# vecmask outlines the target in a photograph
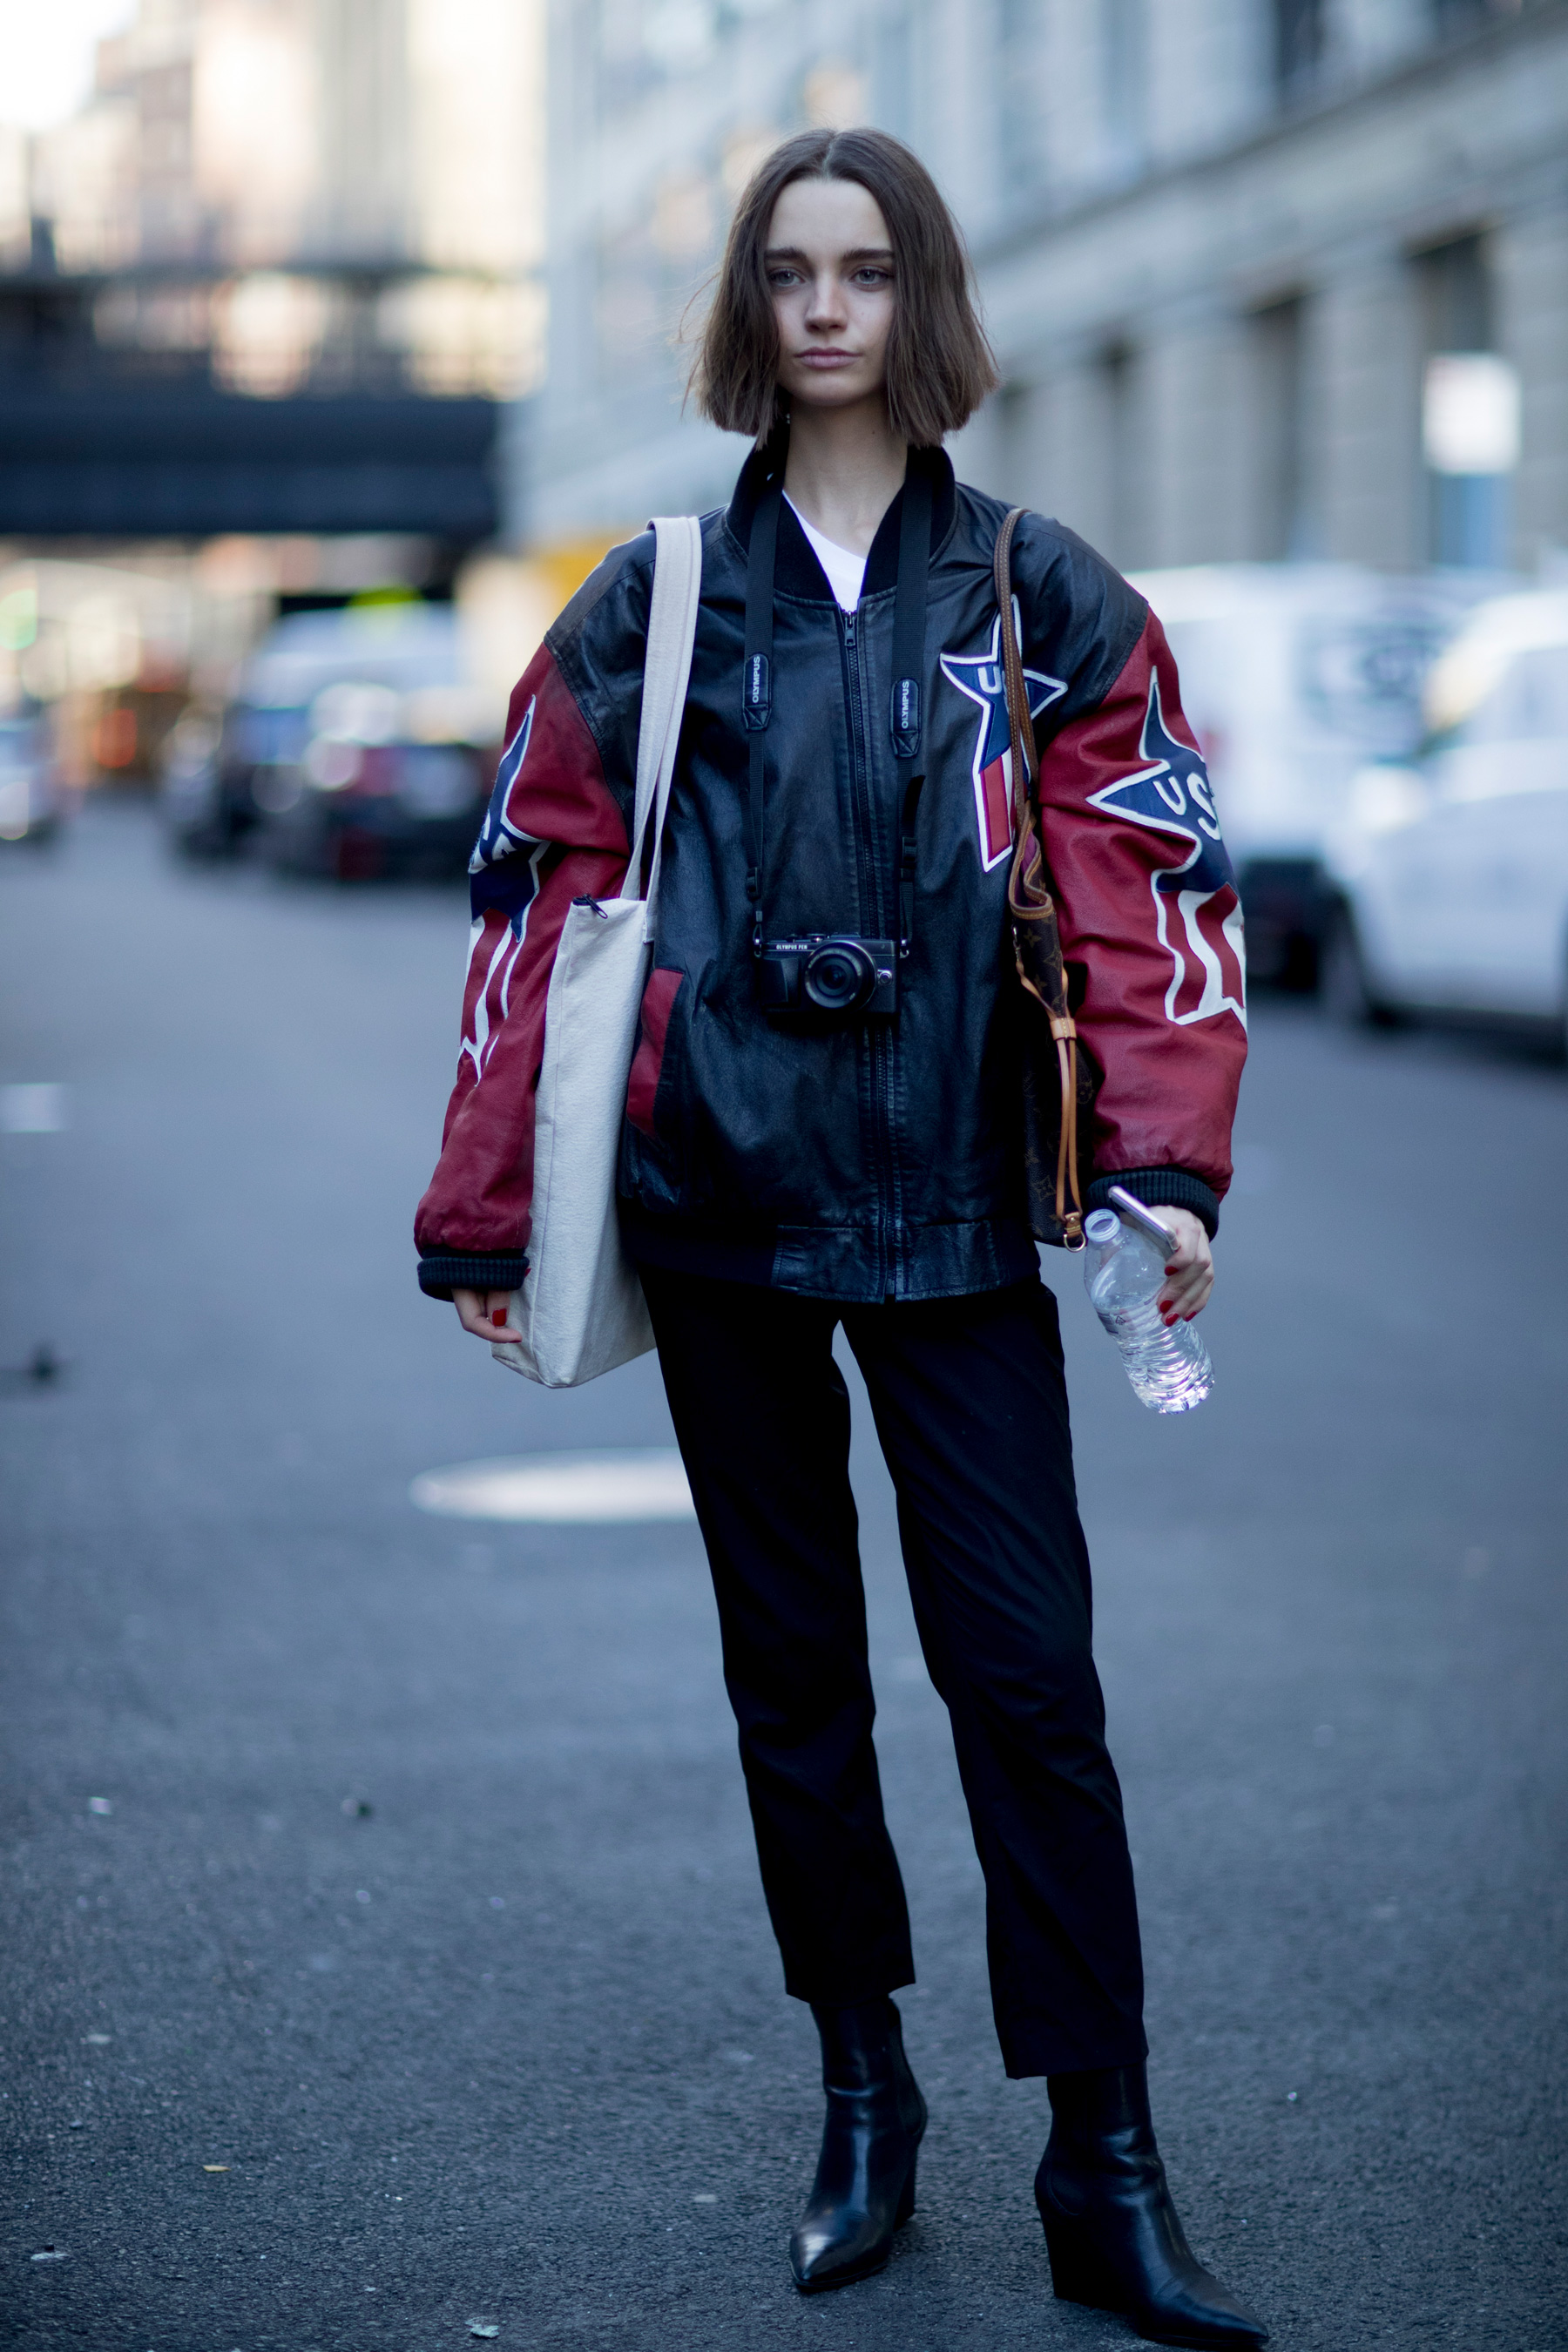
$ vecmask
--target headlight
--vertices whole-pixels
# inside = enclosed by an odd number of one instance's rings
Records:
[[[278,816],[285,814],[296,805],[301,796],[302,785],[299,768],[294,763],[279,763],[258,767],[254,772],[250,788],[253,800],[265,814]]]
[[[1410,767],[1373,763],[1357,772],[1351,787],[1347,812],[1350,824],[1366,836],[1378,836],[1402,829],[1425,814],[1430,803],[1430,793],[1421,775]]]
[[[306,749],[303,764],[306,776],[317,789],[329,792],[341,791],[359,782],[364,763],[364,748],[360,742],[320,735]]]
[[[29,779],[25,769],[0,773],[0,839],[19,840],[27,833],[31,814]]]
[[[397,754],[396,786],[398,800],[412,814],[432,819],[467,814],[479,798],[477,763],[470,754],[457,746],[415,745],[402,748]]]

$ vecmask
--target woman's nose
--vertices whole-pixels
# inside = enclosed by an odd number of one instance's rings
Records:
[[[807,323],[814,328],[841,325],[846,322],[846,310],[836,278],[829,275],[814,280],[807,314]]]

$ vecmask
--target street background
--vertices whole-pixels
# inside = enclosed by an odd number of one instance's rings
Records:
[[[1155,2119],[1191,2237],[1293,2352],[1564,2352],[1568,2339],[1564,1173],[1568,1128],[1568,0],[0,0],[0,2341],[33,2352],[1039,2352],[1125,2342],[1120,2321],[1054,2302],[1030,2186],[1048,2121],[1044,2086],[1005,2082],[987,2012],[982,1889],[942,1710],[918,1656],[888,1484],[863,1412],[855,1440],[885,1785],[917,1932],[906,2036],[932,2110],[917,2214],[880,2279],[803,2303],[784,2252],[821,2129],[815,2033],[784,1993],[760,1892],[701,1548],[689,1520],[522,1526],[427,1515],[410,1484],[445,1466],[671,1445],[652,1359],[569,1395],[508,1379],[415,1286],[411,1230],[456,1063],[468,850],[492,778],[507,689],[579,581],[647,516],[719,504],[745,453],[682,399],[691,324],[749,173],[787,132],[871,121],[914,144],[967,236],[1001,384],[952,447],[963,479],[1061,517],[1142,584],[1170,632],[1245,901],[1256,1001],[1209,1339],[1219,1388],[1194,1417],[1142,1412],[1069,1265],[1057,1258],[1103,1670],[1145,1921]]]
[[[12,1068],[68,1087],[63,1130],[3,1137],[7,1922],[5,2340],[95,2352],[436,2352],[486,2319],[515,2347],[1098,2347],[1124,2339],[1119,2321],[1054,2304],[1030,2187],[1047,2119],[1043,2087],[1003,2079],[985,2000],[981,1891],[942,1711],[918,1662],[886,1482],[862,1415],[857,1454],[888,1807],[910,1886],[921,1980],[904,2001],[911,2056],[933,2108],[918,2213],[881,2281],[802,2304],[783,2253],[821,2116],[810,2019],[784,1996],[761,1897],[696,1530],[479,1526],[420,1515],[407,1493],[419,1471],[479,1457],[669,1442],[653,1360],[556,1396],[505,1375],[414,1286],[407,1238],[451,1071],[466,912],[458,890],[315,888],[170,861],[144,814],[103,806],[59,845],[0,864],[0,950]],[[1283,2351],[1556,2352],[1564,2326],[1563,1317],[1568,1080],[1549,1059],[1418,1033],[1347,1036],[1288,1002],[1258,1015],[1207,1329],[1220,1387],[1198,1414],[1167,1423],[1140,1410],[1079,1286],[1058,1259],[1102,1665],[1144,1910],[1156,2114],[1179,2200],[1198,2249],[1268,2314]],[[45,1386],[16,1376],[42,1341],[66,1364]]]

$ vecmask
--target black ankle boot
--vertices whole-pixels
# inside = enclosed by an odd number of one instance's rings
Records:
[[[1145,2340],[1201,2352],[1245,2352],[1268,2340],[1266,2326],[1196,2262],[1188,2246],[1171,2198],[1152,2126],[1143,2066],[1049,2076],[1054,2125],[1035,2182],[1057,2297],[1125,2314]]]
[[[795,2284],[807,2294],[867,2277],[886,2265],[894,2232],[914,2211],[916,2160],[928,2111],[904,2055],[900,2014],[891,2000],[882,1999],[846,2008],[812,2008],[821,2040],[827,2109],[814,2189],[792,2236],[790,2253]]]

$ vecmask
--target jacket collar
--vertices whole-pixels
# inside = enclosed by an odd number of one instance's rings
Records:
[[[776,433],[764,446],[752,452],[742,468],[726,516],[728,528],[743,552],[749,551],[752,521],[764,492],[781,478],[787,453],[787,434]],[[787,502],[781,514],[776,559],[777,591],[805,600],[832,604],[833,596],[816,558]],[[933,558],[940,552],[953,526],[956,510],[955,478],[951,461],[942,448],[911,450],[910,464],[931,473],[933,492],[931,547]],[[901,487],[881,520],[868,558],[862,595],[895,589],[903,492]]]

